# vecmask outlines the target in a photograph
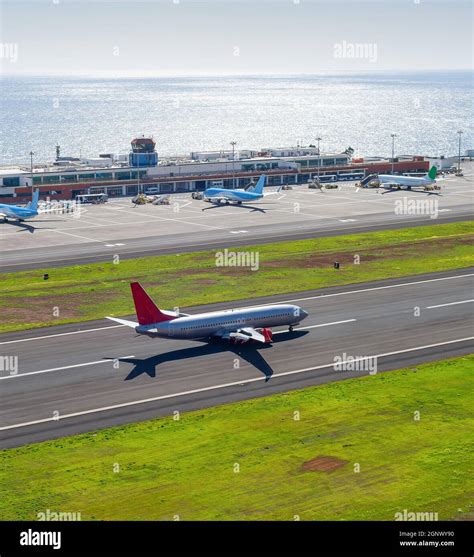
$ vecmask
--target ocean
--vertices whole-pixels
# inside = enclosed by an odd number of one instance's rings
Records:
[[[472,71],[443,72],[276,76],[170,77],[157,78],[25,77],[3,76],[0,81],[0,164],[29,163],[29,151],[35,152],[35,163],[54,160],[56,143],[60,145],[62,156],[96,157],[100,153],[128,153],[132,137],[143,134],[151,135],[156,139],[158,153],[162,155],[188,154],[192,151],[230,149],[230,141],[237,141],[237,149],[308,145],[321,136],[321,151],[338,152],[350,146],[360,155],[391,155],[391,133],[397,134],[395,154],[454,155],[458,148],[458,128],[463,130],[463,149],[473,148]]]

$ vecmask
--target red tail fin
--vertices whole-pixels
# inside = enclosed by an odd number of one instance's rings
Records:
[[[162,312],[154,303],[143,288],[137,281],[130,284],[139,325],[148,325],[165,321],[175,319],[175,316],[168,315]]]

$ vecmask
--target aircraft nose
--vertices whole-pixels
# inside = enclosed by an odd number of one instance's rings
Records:
[[[300,308],[300,311],[301,319],[306,319],[304,318],[308,317],[308,313],[304,310]]]

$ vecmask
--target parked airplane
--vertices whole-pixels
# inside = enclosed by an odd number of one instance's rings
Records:
[[[36,190],[33,195],[32,201],[31,201],[24,207],[16,205],[4,204],[0,204],[0,216],[4,216],[3,217],[6,222],[8,218],[15,219],[19,221],[23,221],[34,217],[38,215],[38,210],[39,190]]]
[[[178,313],[159,309],[138,282],[132,282],[131,286],[138,322],[111,317],[106,318],[135,329],[137,333],[153,337],[194,340],[209,340],[213,338],[220,338],[235,343],[243,343],[253,340],[267,345],[272,342],[272,334],[271,327],[280,326],[287,326],[291,332],[294,326],[306,318],[308,314],[299,306],[286,304],[271,305],[240,309],[210,312],[193,315]]]
[[[433,165],[425,176],[419,177],[408,176],[390,175],[379,174],[378,179],[381,187],[392,189],[394,188],[399,189],[405,188],[409,190],[413,187],[419,187],[426,188],[436,183],[437,167]]]
[[[265,185],[266,176],[262,174],[256,184],[244,189],[234,189],[234,190],[223,188],[219,188],[215,187],[206,189],[203,193],[204,200],[209,200],[213,202],[220,203],[224,202],[227,203],[235,202],[240,205],[243,202],[250,202],[259,200],[269,195],[273,195],[279,192],[281,188],[273,192],[264,193],[263,189]]]

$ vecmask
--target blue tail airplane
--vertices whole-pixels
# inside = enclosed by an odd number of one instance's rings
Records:
[[[242,202],[250,202],[259,200],[266,196],[275,194],[279,192],[281,188],[274,192],[264,193],[263,190],[266,180],[266,175],[261,175],[257,183],[245,189],[238,189],[232,190],[224,188],[217,188],[215,187],[206,189],[203,193],[204,199],[217,203],[229,203],[234,202],[238,204],[242,204]]]
[[[4,220],[7,221],[7,219],[15,219],[19,221],[24,221],[28,219],[32,218],[38,215],[39,190],[36,190],[33,195],[32,201],[25,206],[24,207],[16,205],[2,204],[0,202],[0,216],[3,216]]]

